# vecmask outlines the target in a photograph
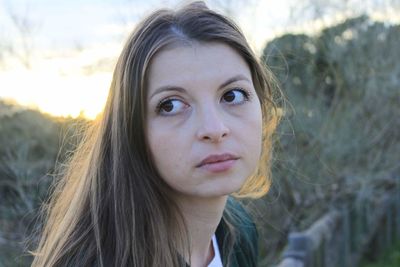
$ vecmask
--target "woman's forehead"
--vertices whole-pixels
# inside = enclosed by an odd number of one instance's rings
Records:
[[[153,58],[149,68],[148,76],[148,90],[152,91],[161,86],[165,86],[165,83],[179,84],[179,85],[201,81],[225,79],[230,76],[234,76],[241,75],[251,79],[251,75],[250,70],[246,62],[238,52],[226,44],[218,42],[210,42],[208,43],[194,43],[191,45],[175,46],[161,51]]]

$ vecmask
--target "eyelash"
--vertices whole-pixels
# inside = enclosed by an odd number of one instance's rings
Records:
[[[242,93],[244,97],[244,102],[250,101],[252,94],[247,90],[243,88],[239,87],[234,87],[236,88],[232,88],[224,92],[222,96],[223,96],[227,93],[234,90],[238,91]],[[167,98],[160,100],[156,106],[156,113],[159,114],[161,113],[161,108],[164,103],[171,100],[180,100],[174,97],[167,97]],[[232,104],[235,105],[241,105],[239,104]]]

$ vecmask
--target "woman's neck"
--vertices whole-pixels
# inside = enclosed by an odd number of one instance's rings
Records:
[[[179,196],[176,200],[185,219],[190,237],[191,254],[190,257],[191,267],[202,267],[207,266],[209,262],[213,259],[214,253],[212,243],[212,237],[215,232],[217,227],[220,222],[227,200],[227,196],[222,196],[210,198],[196,198],[183,196]],[[189,255],[185,255],[185,260],[189,263]]]

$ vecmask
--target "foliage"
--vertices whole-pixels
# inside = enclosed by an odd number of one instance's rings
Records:
[[[360,195],[371,194],[378,180],[386,181],[399,173],[398,152],[400,148],[400,119],[400,71],[398,41],[400,37],[400,26],[370,21],[368,17],[363,16],[349,19],[338,25],[327,28],[315,36],[287,34],[268,43],[263,52],[263,60],[270,68],[280,82],[290,104],[286,109],[286,115],[278,130],[279,140],[276,144],[274,178],[270,194],[257,204],[258,209],[267,213],[260,216],[267,239],[264,254],[265,262],[273,261],[285,242],[287,233],[292,230],[301,230],[308,226],[325,211],[348,198],[348,192],[356,192]]]
[[[54,170],[56,159],[60,160],[67,155],[67,151],[72,149],[72,143],[63,141],[71,132],[72,127],[76,124],[76,120],[52,118],[37,111],[25,109],[0,102],[0,266],[17,266],[29,264],[31,258],[27,255],[21,256],[21,251],[27,246],[24,242],[30,234],[35,232],[35,226],[40,204],[49,197],[50,185],[54,178]]]
[[[360,267],[396,267],[400,266],[400,243],[397,243],[389,250],[376,261],[362,263]]]

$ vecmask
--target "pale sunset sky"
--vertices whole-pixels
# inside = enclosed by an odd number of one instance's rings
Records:
[[[154,9],[161,7],[174,7],[183,1],[138,0],[0,0],[0,99],[14,100],[19,104],[33,107],[56,116],[78,116],[82,110],[87,117],[93,118],[101,111],[106,99],[114,65],[125,39],[138,21]],[[256,52],[260,54],[267,41],[288,31],[293,32],[305,31],[312,32],[317,31],[320,26],[344,19],[344,14],[330,14],[315,23],[312,19],[312,15],[306,13],[302,16],[293,17],[293,12],[300,2],[309,3],[314,1],[281,0],[277,1],[261,0],[214,0],[204,1],[211,7],[229,13],[242,28]],[[382,9],[383,19],[390,17],[398,23],[399,10],[390,6],[388,1],[354,1],[351,5],[351,13],[364,11],[369,13]]]

